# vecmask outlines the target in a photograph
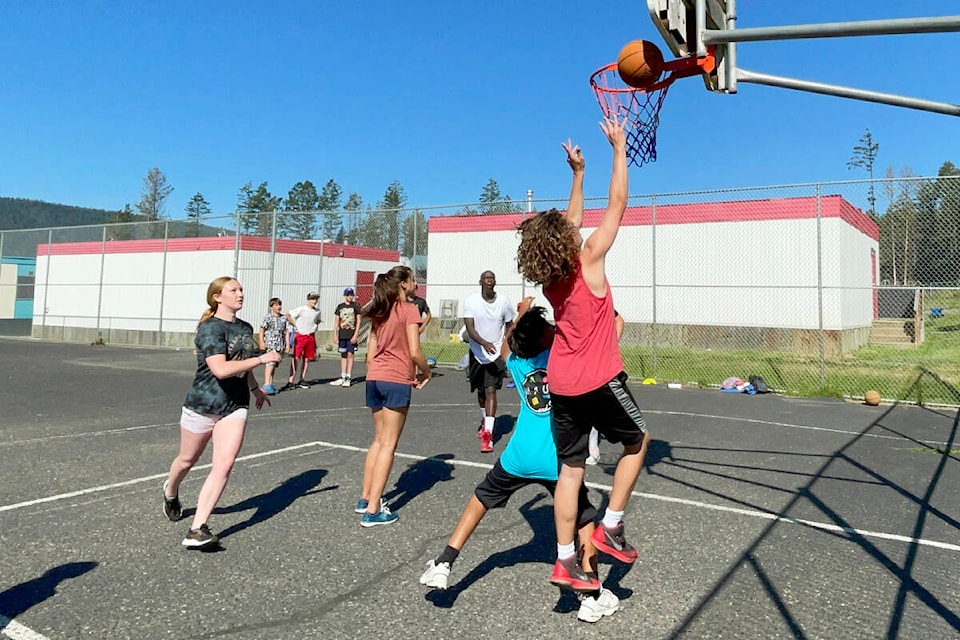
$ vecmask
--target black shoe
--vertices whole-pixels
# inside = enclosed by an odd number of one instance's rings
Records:
[[[292,382],[288,382],[278,391],[287,391],[292,390],[297,388],[296,384]]]
[[[166,492],[167,482],[165,482],[163,486],[164,505],[163,510],[165,515],[170,521],[175,522],[181,519],[182,513],[182,506],[177,495],[172,498],[167,497]]]
[[[305,389],[309,389],[310,385],[305,381],[301,380],[297,385],[298,388]]]
[[[207,524],[203,523],[197,529],[189,529],[187,535],[183,540],[181,544],[187,548],[201,549],[210,547],[216,545],[219,539],[216,535],[212,533]]]

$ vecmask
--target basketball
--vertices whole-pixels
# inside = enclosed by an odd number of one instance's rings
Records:
[[[619,54],[617,62],[619,75],[626,84],[635,88],[645,88],[655,83],[660,77],[663,71],[664,63],[662,53],[654,43],[643,40],[636,40],[630,42],[623,47]]]
[[[431,369],[435,367],[437,365],[437,361],[436,357],[431,356],[427,356],[426,359],[428,365]]]
[[[864,400],[866,404],[871,406],[875,406],[879,405],[881,398],[879,393],[875,390],[867,390],[864,395]]]

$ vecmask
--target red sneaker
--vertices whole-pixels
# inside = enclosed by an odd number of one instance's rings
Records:
[[[490,453],[494,451],[493,444],[493,435],[489,431],[483,430],[480,437],[481,440],[480,445],[480,451],[483,453]]]
[[[578,592],[592,592],[600,590],[600,581],[587,575],[582,568],[576,556],[564,560],[558,559],[555,563],[550,582],[554,585],[558,587]]]
[[[625,540],[623,522],[621,521],[616,527],[607,529],[602,523],[597,525],[594,532],[591,537],[593,542],[599,550],[614,557],[622,562],[630,564],[637,559],[638,551]]]

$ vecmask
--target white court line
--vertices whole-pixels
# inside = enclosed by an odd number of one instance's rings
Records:
[[[960,545],[895,534],[844,527],[833,524],[778,515],[771,512],[712,504],[699,501],[655,494],[633,491],[632,495],[647,499],[763,519],[789,524],[803,525],[822,530],[932,547],[953,551],[960,551]],[[0,506],[0,512],[8,511],[100,492],[166,478],[168,473],[161,473],[125,481],[8,505]],[[316,441],[238,457],[237,461],[245,461],[313,447],[318,447],[365,453],[367,448],[322,441]],[[493,465],[485,463],[396,452],[396,457],[420,461],[432,459],[455,466],[472,467],[489,470]],[[586,482],[587,487],[610,492],[613,486],[590,482]],[[208,464],[194,467],[199,470],[212,466]]]
[[[7,617],[0,615],[0,634],[12,639],[13,640],[50,640],[46,637]]]

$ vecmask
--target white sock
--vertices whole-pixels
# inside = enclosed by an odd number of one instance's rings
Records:
[[[614,511],[608,508],[607,507],[602,523],[604,527],[613,528],[620,524],[623,518],[624,511]]]
[[[484,419],[484,430],[488,433],[492,434],[494,427],[495,417],[491,416],[486,416],[485,414]]]
[[[568,544],[557,544],[558,559],[563,560],[575,556],[576,552],[575,544],[572,542]]]

